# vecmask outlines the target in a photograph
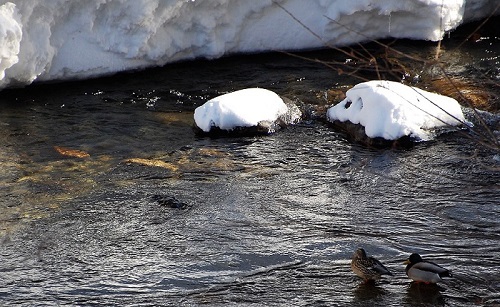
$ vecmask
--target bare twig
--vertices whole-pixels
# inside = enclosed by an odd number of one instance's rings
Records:
[[[433,60],[426,59],[413,55],[409,55],[391,47],[391,46],[378,40],[374,40],[359,32],[327,16],[323,16],[330,21],[342,27],[355,34],[365,38],[370,41],[382,47],[386,50],[385,60],[389,59],[388,51],[400,57],[420,63],[425,67],[436,66],[446,79],[457,92],[459,96],[468,106],[473,112],[486,134],[485,134],[472,127],[468,127],[479,139],[475,139],[482,145],[496,150],[500,150],[500,145],[494,134],[468,98],[464,96],[458,87],[446,71],[439,59],[441,47],[441,40],[439,40],[436,53]],[[273,2],[285,12],[294,20],[315,37],[327,47],[340,52],[356,61],[356,64],[362,64],[366,67],[373,67],[375,73],[378,79],[382,79],[382,73],[376,58],[364,45],[359,44],[361,52],[350,48],[350,51],[332,45],[306,25],[280,4],[274,1]],[[334,65],[342,65],[344,69],[347,64],[342,62],[331,63],[317,59],[312,60],[308,58],[285,52],[283,53],[299,58],[315,62],[320,63],[338,72],[339,74],[344,73],[343,69]],[[362,66],[358,65],[359,66],[347,75],[353,76],[365,81],[368,79],[357,75]],[[395,77],[393,69],[387,65],[390,62],[386,61],[386,66],[383,71]],[[484,25],[491,16],[500,8],[500,3],[492,13],[478,28]],[[440,26],[443,30],[443,1],[441,8]],[[432,103],[450,116],[453,116],[431,101]],[[404,68],[400,63],[396,63],[400,67]],[[429,100],[425,95],[425,99]]]
[[[499,2],[491,14],[486,18],[482,21],[482,23],[477,26],[474,31],[472,31],[466,39],[455,48],[458,49],[467,41],[480,29],[491,19],[491,17],[495,15],[496,13],[500,8],[500,2]]]

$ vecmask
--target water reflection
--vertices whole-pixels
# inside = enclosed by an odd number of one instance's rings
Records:
[[[446,302],[445,298],[441,292],[446,290],[440,286],[436,284],[428,284],[415,282],[411,282],[407,289],[405,300],[407,304],[414,305],[422,305],[441,306],[445,306]]]
[[[373,282],[363,282],[358,285],[354,291],[355,300],[354,301],[355,304],[362,303],[370,302],[379,301],[384,297],[382,296],[388,295],[389,292],[383,288],[384,287]]]

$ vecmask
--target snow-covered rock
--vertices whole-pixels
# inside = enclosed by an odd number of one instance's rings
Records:
[[[424,141],[432,138],[434,129],[447,126],[456,126],[465,123],[464,115],[459,104],[455,99],[426,91],[399,83],[390,81],[380,81],[376,80],[358,84],[346,92],[346,98],[336,105],[327,110],[327,120],[333,123],[342,123],[346,122],[363,126],[366,136],[370,138],[382,138],[386,140],[395,140],[407,136],[417,141]]]
[[[338,46],[387,37],[433,40],[440,40],[444,33],[455,28],[464,21],[464,16],[469,20],[488,16],[497,3],[489,0],[349,0],[257,0],[253,1],[233,0],[92,0],[86,1],[64,0],[0,0],[0,89],[10,86],[28,84],[36,80],[60,80],[93,77],[128,70],[163,65],[170,62],[200,57],[215,58],[232,53],[306,49],[322,47],[326,44]],[[313,31],[316,35],[311,34],[306,27]]]
[[[194,116],[195,123],[197,127],[206,133],[216,130],[218,132],[223,131],[230,132],[234,131],[241,132],[251,131],[257,133],[272,133],[281,127],[297,122],[300,118],[301,114],[297,107],[291,104],[286,104],[281,97],[272,91],[260,88],[248,88],[218,96],[208,101],[201,106],[195,109]]]

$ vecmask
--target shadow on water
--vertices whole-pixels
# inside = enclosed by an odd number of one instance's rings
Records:
[[[386,290],[379,285],[377,285],[374,283],[360,283],[354,291],[354,296],[355,300],[353,302],[354,304],[359,305],[363,303],[373,304],[373,302],[380,301],[383,296],[390,295],[387,290]]]
[[[410,305],[417,305],[440,306],[445,306],[446,302],[445,297],[440,293],[446,290],[438,285],[432,284],[425,284],[421,283],[411,282],[407,290],[407,295],[405,299],[406,303]]]
[[[0,305],[163,305],[351,305],[370,306],[494,304],[500,302],[498,259],[499,224],[498,155],[457,134],[443,135],[436,140],[406,149],[373,149],[349,142],[344,135],[325,125],[320,112],[327,107],[329,90],[343,90],[355,81],[337,75],[324,66],[278,54],[268,54],[175,64],[159,69],[82,82],[42,85],[2,92],[0,120],[0,162],[2,169],[0,176]],[[303,123],[266,137],[222,138],[197,137],[192,130],[194,108],[215,95],[244,87],[265,86],[312,109]],[[437,287],[410,283],[400,262],[415,251],[454,271],[454,280]],[[348,267],[352,253],[359,245],[382,261],[396,276],[371,285],[361,284]],[[331,50],[306,53],[308,57],[327,59],[340,56]]]

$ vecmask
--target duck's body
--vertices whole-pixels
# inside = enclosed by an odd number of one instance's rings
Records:
[[[393,275],[382,263],[373,257],[367,257],[365,250],[361,248],[357,249],[352,258],[351,267],[354,273],[358,276],[365,280],[365,282],[374,281],[381,278],[382,275]]]
[[[413,280],[417,282],[431,283],[435,283],[443,281],[442,277],[453,277],[450,271],[432,262],[427,261],[423,260],[419,254],[413,253],[405,262],[407,265],[405,270],[408,277]]]

